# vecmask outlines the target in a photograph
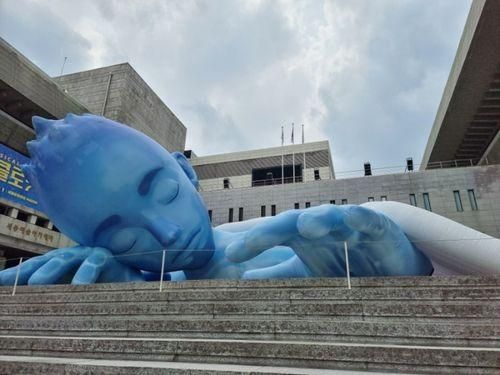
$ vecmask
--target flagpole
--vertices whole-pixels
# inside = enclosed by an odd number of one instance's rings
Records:
[[[303,147],[303,181],[301,182],[306,182],[306,155],[304,146]],[[302,124],[302,145],[304,145],[304,128],[304,124]]]
[[[292,169],[293,183],[295,183],[295,166],[294,151],[294,147],[292,147]],[[292,127],[291,140],[292,145],[294,145],[294,123],[292,123]]]
[[[284,126],[281,127],[282,132],[281,137],[281,172],[282,174],[281,179],[281,183],[284,185],[284,163]]]

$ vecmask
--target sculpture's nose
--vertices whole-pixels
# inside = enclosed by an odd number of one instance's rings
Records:
[[[181,231],[180,227],[166,219],[159,217],[154,217],[156,218],[148,219],[147,228],[160,243],[167,249],[180,235]]]

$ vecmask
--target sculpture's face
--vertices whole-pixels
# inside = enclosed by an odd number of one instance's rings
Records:
[[[151,271],[160,271],[162,250],[166,248],[166,270],[184,269],[197,266],[211,256],[213,247],[212,230],[206,209],[195,187],[196,177],[186,159],[179,153],[171,154],[158,144],[143,134],[131,128],[101,117],[90,115],[79,116],[69,115],[64,119],[55,121],[35,117],[33,121],[38,139],[27,144],[33,162],[23,169],[36,189],[44,210],[57,227],[77,243],[87,246],[100,246],[108,249],[119,257],[120,261]]]

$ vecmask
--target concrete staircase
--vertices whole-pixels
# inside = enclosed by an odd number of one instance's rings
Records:
[[[131,283],[72,286],[17,287],[16,296],[11,296],[12,288],[0,287],[0,374],[28,373],[185,374],[306,374],[345,373],[364,371],[411,373],[500,374],[500,276],[482,277],[361,278],[352,280],[352,290],[347,290],[345,279],[321,279],[257,281],[196,281],[164,283],[164,289],[160,294],[157,283]]]

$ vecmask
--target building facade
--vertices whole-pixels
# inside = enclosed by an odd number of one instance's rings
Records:
[[[91,112],[128,125],[142,132],[155,140],[170,151],[184,151],[186,138],[186,128],[181,122],[128,63],[116,65],[55,77],[54,81],[69,95],[85,105]]]
[[[324,179],[280,185],[252,186],[237,188],[220,188],[201,192],[214,225],[264,216],[271,216],[290,209],[311,207],[323,204],[360,204],[365,202],[390,200],[414,205],[436,213],[493,236],[500,237],[500,165],[447,168],[374,176],[340,179]]]

